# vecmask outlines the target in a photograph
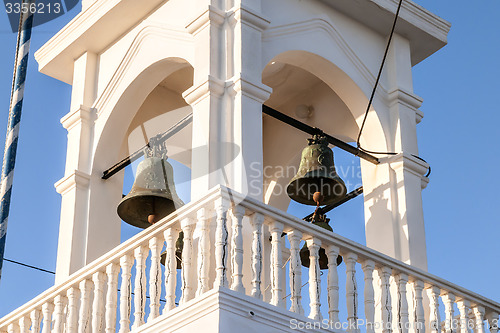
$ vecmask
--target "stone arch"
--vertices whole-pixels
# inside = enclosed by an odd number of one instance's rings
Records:
[[[315,110],[310,118],[305,117],[300,120],[348,142],[355,142],[368,102],[369,91],[362,87],[367,85],[359,69],[359,64],[351,63],[349,72],[358,72],[359,75],[349,74],[337,65],[335,61],[305,50],[287,50],[273,56],[263,70],[263,82],[274,90],[266,104],[296,118],[300,117],[296,109],[297,105],[312,106]],[[277,176],[264,173],[264,201],[283,210],[287,209],[289,200],[284,190],[290,178],[294,176],[291,166],[298,166],[301,148],[305,147],[307,135],[268,117],[264,117],[264,166],[265,170],[287,167],[286,174]],[[368,118],[369,126],[365,126],[361,142],[366,147],[368,142],[376,142],[379,149],[387,149],[390,145],[386,138],[385,113],[375,111],[378,106],[384,111],[384,104],[376,100]],[[362,172],[374,169],[369,165],[362,162]],[[284,142],[279,138],[286,137],[286,148],[275,143]],[[339,63],[345,64],[350,62],[345,59]]]
[[[154,33],[148,32],[136,38],[105,90],[94,104],[97,116],[94,128],[94,138],[90,182],[89,186],[88,229],[89,241],[97,245],[95,251],[87,243],[87,263],[120,243],[120,221],[115,208],[122,197],[123,171],[108,180],[101,180],[102,172],[139,147],[133,143],[131,147],[128,138],[135,128],[130,125],[151,119],[155,114],[137,118],[139,113],[146,113],[140,108],[152,98],[161,98],[163,88],[171,96],[175,95],[175,102],[164,110],[156,110],[156,116],[168,113],[168,119],[162,118],[163,130],[157,126],[147,132],[147,137],[153,136],[167,129],[192,110],[183,98],[181,93],[192,85],[193,70],[186,47],[181,48],[171,44],[167,47],[158,46],[158,38],[147,38]],[[185,145],[179,148],[190,148],[191,136],[191,129],[187,128],[183,135],[189,140],[173,139],[169,144],[177,145],[185,140]],[[170,86],[162,87],[163,82],[173,77],[178,81],[185,81],[173,91]],[[183,164],[189,165],[189,160]]]

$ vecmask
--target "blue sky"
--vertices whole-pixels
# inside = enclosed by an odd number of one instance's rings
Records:
[[[500,231],[497,209],[500,204],[498,190],[500,183],[498,175],[500,132],[496,126],[500,121],[499,104],[496,99],[499,94],[500,60],[500,2],[496,0],[467,1],[463,0],[419,0],[418,3],[452,23],[449,45],[414,68],[414,91],[425,100],[421,109],[426,115],[418,127],[420,153],[432,166],[431,182],[423,194],[429,268],[430,272],[500,302],[500,289],[498,281],[500,266],[498,246]],[[39,73],[32,54],[80,11],[78,6],[67,14],[34,29],[24,105],[5,257],[55,271],[60,204],[60,196],[55,192],[53,184],[63,176],[66,150],[66,131],[59,123],[60,118],[69,111],[70,86]],[[0,317],[33,298],[53,284],[54,276],[5,262],[0,287]],[[0,44],[3,48],[0,58],[0,137],[4,139],[8,111],[16,35],[10,31],[6,14],[0,16]],[[336,210],[333,219],[335,232],[364,243],[363,200],[359,198]],[[337,164],[353,164],[358,162],[341,152],[335,151]],[[300,216],[308,212],[304,207],[292,206],[289,211]]]

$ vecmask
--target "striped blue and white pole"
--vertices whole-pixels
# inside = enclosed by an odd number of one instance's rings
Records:
[[[1,178],[0,191],[0,280],[2,271],[8,221],[16,156],[22,107],[30,44],[31,34],[33,22],[33,14],[31,10],[36,0],[22,0],[20,22],[18,34],[13,82],[6,139]]]

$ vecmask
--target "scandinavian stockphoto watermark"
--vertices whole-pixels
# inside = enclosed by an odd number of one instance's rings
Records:
[[[18,32],[20,13],[26,14],[29,13],[34,15],[34,19],[33,26],[37,26],[48,22],[65,14],[77,5],[81,0],[39,0],[33,1],[11,0],[4,0],[5,11],[8,17],[12,32]]]
[[[368,322],[364,319],[359,318],[359,319],[346,322],[336,322],[325,319],[318,321],[302,321],[295,319],[291,319],[289,323],[289,328],[293,330],[310,330],[312,331],[320,329],[331,330],[353,330],[358,329],[362,327],[373,328],[374,330],[387,329],[391,330],[399,328],[401,324],[397,323],[397,327],[393,327],[393,323],[389,322]],[[403,325],[408,330],[422,331],[424,327],[424,323],[420,322],[408,322]]]

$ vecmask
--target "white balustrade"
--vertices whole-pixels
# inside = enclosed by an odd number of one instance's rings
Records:
[[[105,311],[105,333],[116,333],[116,316],[117,300],[118,278],[120,267],[118,264],[112,263],[106,267],[107,281],[107,289]]]
[[[314,238],[306,241],[310,256],[309,257],[310,261],[309,272],[309,285],[310,307],[310,311],[309,318],[318,321],[322,321],[322,315],[320,311],[321,304],[320,300],[321,296],[321,285],[320,272],[319,255],[319,251],[321,246],[321,242],[318,238]]]
[[[251,218],[251,222],[253,230],[252,239],[252,290],[251,295],[258,299],[262,299],[261,285],[262,265],[263,254],[262,253],[263,249],[262,240],[262,226],[264,222],[264,215],[256,211]]]
[[[319,321],[326,316],[333,325],[342,324],[339,318],[348,318],[348,332],[358,333],[357,320],[362,319],[367,322],[366,333],[393,333],[425,333],[426,328],[430,328],[430,333],[441,333],[440,296],[444,306],[445,320],[443,324],[445,333],[472,333],[498,333],[499,304],[435,276],[313,225],[274,208],[219,186],[198,201],[187,204],[171,215],[151,226],[77,272],[62,283],[51,288],[23,306],[0,320],[0,332],[67,333],[114,332],[125,333],[138,328],[145,323],[163,316],[167,318],[176,307],[188,306],[193,298],[202,297],[221,288],[230,288],[233,295],[247,294],[253,297],[255,302],[262,302],[264,291],[271,295],[264,300],[284,310],[289,299],[289,316],[303,320]],[[308,282],[302,272],[300,243],[305,238],[309,256]],[[341,271],[346,270],[346,287],[340,287],[336,261],[340,253],[344,256]],[[176,258],[176,245],[181,229],[184,235],[182,258]],[[328,262],[328,268],[320,272],[320,249],[324,249]],[[424,288],[429,300],[429,317],[427,323],[424,314]],[[359,310],[358,293],[364,294],[364,312]],[[382,322],[382,327],[376,330],[369,323]],[[176,289],[178,273],[183,285]],[[159,298],[164,287],[165,303]],[[358,264],[362,267],[362,272],[355,271]],[[455,316],[454,307],[459,309],[459,316]],[[165,262],[164,275],[160,263]],[[289,285],[289,295],[283,297]],[[147,296],[150,304],[146,310]],[[176,269],[179,260],[181,269]],[[455,320],[462,322],[458,327]],[[364,284],[357,285],[364,278]]]
[[[293,231],[288,233],[288,237],[290,245],[290,264],[289,277],[291,296],[291,302],[290,311],[296,313],[300,314],[304,314],[304,310],[301,303],[302,275],[300,256],[300,249],[299,245],[302,238],[302,232],[293,230]]]
[[[204,208],[202,208],[197,211],[197,220],[200,227],[200,233],[198,251],[198,286],[197,290],[196,295],[199,296],[203,294],[209,290],[210,262],[210,226],[209,228],[210,220],[207,214],[207,210]]]
[[[159,316],[160,303],[161,287],[162,282],[161,277],[160,258],[160,254],[163,247],[163,239],[157,236],[150,239],[149,244],[149,248],[151,252],[150,280],[149,286],[150,304],[150,308],[149,317],[151,320]]]
[[[194,222],[192,219],[183,219],[181,223],[181,227],[184,235],[183,241],[182,256],[182,288],[181,286],[182,294],[180,304],[183,304],[193,298],[193,286],[191,285],[192,265],[193,242]]]
[[[106,276],[105,272],[95,272],[92,278],[94,285],[94,290],[92,310],[92,333],[98,333],[103,332],[105,327],[104,321],[105,313],[105,293],[104,295],[105,290]]]
[[[272,241],[271,239],[272,246],[270,259],[271,265],[270,269],[271,275],[270,274],[271,286],[271,299],[270,303],[273,305],[282,307],[284,304],[282,297],[282,285],[281,287],[283,273],[282,268],[283,259],[282,261],[281,235],[283,231],[283,225],[281,222],[273,221],[270,225],[269,232],[270,230]]]
[[[372,260],[365,260],[362,265],[362,267],[364,274],[364,279],[365,283],[364,290],[365,315],[366,321],[366,329],[367,333],[371,333],[375,332],[374,328],[375,320],[375,296],[373,282],[373,273],[375,269],[375,262]]]
[[[245,289],[243,285],[243,236],[242,232],[243,222],[243,218],[245,214],[245,209],[242,205],[237,205],[232,208],[232,243],[231,250],[232,282],[231,289],[238,292],[245,293]]]

